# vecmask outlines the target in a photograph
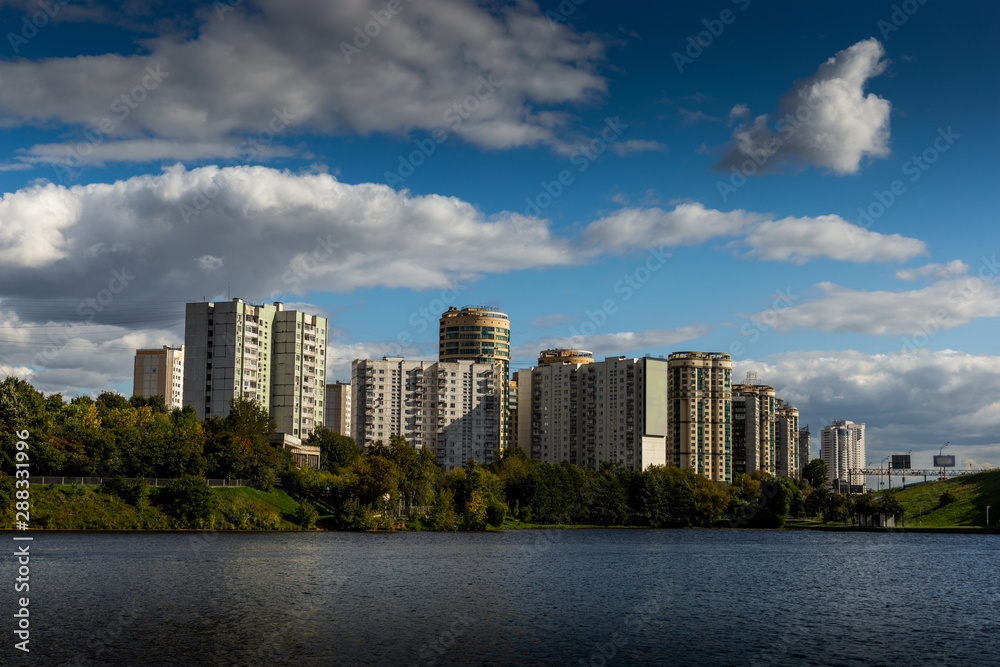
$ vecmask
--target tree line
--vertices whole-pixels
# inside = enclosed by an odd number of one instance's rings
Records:
[[[296,468],[289,452],[268,442],[274,428],[266,410],[251,401],[236,399],[228,416],[199,421],[192,407],[168,411],[161,397],[128,399],[110,392],[65,401],[60,395],[44,396],[23,380],[9,377],[0,383],[0,470],[12,471],[17,429],[31,431],[31,475],[99,476],[117,478],[112,487],[118,496],[128,498],[124,478],[164,477],[184,479],[189,495],[177,494],[176,504],[197,493],[191,479],[208,477],[251,479],[256,487],[268,490],[277,484],[303,502],[299,522],[310,525],[322,513],[326,527],[343,530],[391,529],[404,523],[409,528],[437,530],[483,530],[512,520],[526,524],[672,527],[711,526],[781,528],[789,517],[814,517],[836,522],[850,520],[858,511],[902,512],[886,498],[854,500],[826,489],[826,465],[817,459],[806,465],[801,479],[774,477],[761,472],[736,476],[731,484],[717,483],[687,470],[669,466],[653,466],[641,472],[608,462],[595,471],[565,462],[554,464],[533,460],[519,447],[498,452],[493,463],[485,467],[473,461],[462,468],[443,471],[430,449],[414,449],[401,436],[364,448],[350,438],[321,427],[305,442],[321,449],[321,468]],[[203,497],[200,511],[188,513],[193,519],[205,513]]]

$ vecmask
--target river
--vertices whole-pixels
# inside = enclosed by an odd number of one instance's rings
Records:
[[[1000,648],[1000,537],[992,535],[726,530],[601,530],[581,529],[452,534],[426,533],[31,533],[30,658],[17,663],[44,665],[751,665],[997,665]],[[4,609],[11,609],[20,594],[12,593],[17,559],[3,558]],[[7,612],[2,664],[12,664],[14,618]]]

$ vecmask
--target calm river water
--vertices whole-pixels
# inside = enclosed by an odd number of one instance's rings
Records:
[[[400,533],[396,534],[304,533],[300,534],[32,533],[30,586],[31,654],[14,651],[11,612],[5,613],[0,664],[71,665],[833,665],[1000,665],[1000,536],[692,530],[551,530],[477,534]],[[15,560],[9,555],[2,561],[4,611],[14,607]]]

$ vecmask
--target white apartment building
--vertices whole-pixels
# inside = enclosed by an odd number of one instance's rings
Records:
[[[251,305],[238,298],[228,302],[187,303],[185,326],[184,403],[193,406],[201,419],[228,415],[233,398],[241,397],[255,401],[269,410],[278,432],[305,439],[321,423],[324,415],[327,318],[285,309],[282,303]]]
[[[506,382],[506,366],[501,363],[479,363],[469,360],[442,362],[408,361],[401,357],[384,357],[380,360],[355,360],[352,365],[353,430],[356,442],[368,446],[379,440],[386,445],[393,434],[403,436],[415,449],[431,448],[440,464],[446,469],[462,467],[471,459],[483,464],[491,463],[501,441],[501,414]]]
[[[828,468],[828,480],[839,492],[864,492],[865,476],[852,470],[866,468],[865,424],[841,419],[824,428],[821,435],[821,449],[820,456]]]
[[[167,409],[179,409],[183,407],[184,373],[184,347],[163,346],[162,349],[136,349],[134,365],[133,395],[147,397],[162,396]]]
[[[667,401],[667,360],[652,358],[628,358],[620,356],[589,363],[551,362],[517,372],[518,397],[518,443],[533,458],[552,463],[563,461],[596,469],[604,461],[616,462],[636,470],[667,463],[668,406]]]

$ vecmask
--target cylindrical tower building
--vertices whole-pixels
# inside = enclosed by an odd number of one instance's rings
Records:
[[[538,359],[538,365],[541,366],[558,363],[585,364],[594,363],[593,353],[589,351],[565,348],[555,348],[542,351]]]

